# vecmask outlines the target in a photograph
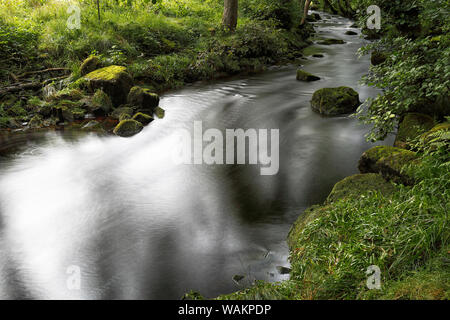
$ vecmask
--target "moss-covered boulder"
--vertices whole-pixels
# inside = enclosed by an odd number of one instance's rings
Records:
[[[86,59],[85,59],[81,65],[80,70],[80,74],[83,76],[88,74],[100,68],[101,66],[101,62],[99,58],[95,56],[91,56]]]
[[[129,92],[133,84],[132,77],[127,73],[127,69],[122,66],[114,66],[105,67],[94,71],[88,74],[84,77],[88,82],[89,89],[93,92],[98,89],[100,89],[110,96],[113,106],[119,106],[125,103]]]
[[[310,82],[311,81],[315,81],[320,80],[320,77],[314,75],[303,70],[299,69],[297,71],[296,79],[300,81],[306,81]]]
[[[137,121],[144,125],[146,125],[153,121],[154,120],[152,116],[146,114],[141,112],[137,112],[132,118],[132,119]]]
[[[165,114],[165,110],[160,107],[156,107],[154,113],[159,119],[160,119],[164,118]]]
[[[97,116],[102,116],[107,114],[112,111],[113,105],[111,100],[109,96],[102,90],[96,90],[91,100],[91,112],[92,112]]]
[[[137,86],[133,86],[130,91],[127,98],[128,104],[138,107],[139,109],[150,110],[154,110],[159,104],[159,100],[160,100],[159,96],[155,93],[151,92],[151,90]]]
[[[386,53],[378,51],[373,51],[371,54],[371,64],[375,66],[379,65],[383,63],[387,60],[387,56],[388,57]]]
[[[357,198],[362,194],[369,191],[377,191],[386,196],[390,195],[395,189],[395,186],[391,183],[385,180],[382,175],[375,173],[369,173],[365,174],[358,174],[347,177],[336,184],[333,188],[327,199],[327,202],[333,202],[340,199],[347,198]]]
[[[359,161],[358,168],[361,173],[381,173],[385,179],[404,184],[409,185],[414,183],[414,178],[404,171],[405,166],[413,164],[418,161],[418,157],[416,153],[411,151],[395,147],[387,146],[377,146],[365,151]]]
[[[126,120],[123,120],[119,122],[115,128],[114,127],[113,133],[121,137],[129,137],[133,136],[143,130],[143,125],[139,122],[135,120],[129,119]]]
[[[358,33],[354,31],[350,30],[349,30],[345,32],[345,35],[358,35]]]
[[[66,88],[57,92],[52,96],[51,96],[50,100],[65,100],[76,101],[81,100],[84,96],[83,92],[79,89]]]
[[[317,42],[318,44],[323,45],[330,45],[341,44],[345,44],[345,41],[340,39],[326,38],[328,39],[323,39]]]
[[[409,148],[408,142],[418,138],[419,136],[433,128],[435,123],[434,119],[430,116],[424,114],[416,113],[409,113],[404,116],[402,121],[400,122],[398,131],[394,145],[395,147],[404,148]]]
[[[311,105],[312,109],[317,112],[323,115],[330,116],[352,113],[357,109],[360,104],[359,98],[359,94],[353,89],[348,87],[343,86],[336,88],[324,88],[320,89],[314,93],[312,98]]]
[[[129,118],[131,118],[134,112],[134,109],[130,106],[124,105],[120,107],[115,109],[114,110],[111,114],[110,117],[117,120],[120,120],[121,116],[123,118],[125,114]]]

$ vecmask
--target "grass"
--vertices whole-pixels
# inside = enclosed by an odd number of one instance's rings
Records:
[[[220,296],[219,299],[448,299],[450,294],[450,246],[449,242],[450,182],[450,165],[447,145],[441,155],[437,152],[423,156],[420,166],[415,168],[415,175],[419,182],[410,188],[397,184],[395,192],[386,198],[377,192],[368,192],[352,198],[346,198],[322,205],[313,207],[304,212],[292,229],[288,241],[291,252],[290,257],[292,268],[290,281],[272,284],[259,281],[254,287],[228,295]],[[366,285],[367,278],[366,271],[370,265],[377,265],[381,270],[381,290],[369,290]]]
[[[238,31],[233,35],[223,32],[220,24],[224,1],[214,0],[163,0],[157,2],[134,0],[134,6],[117,5],[115,1],[102,0],[101,17],[99,22],[96,8],[91,1],[71,1],[81,7],[81,29],[70,30],[66,24],[70,15],[67,11],[69,3],[55,0],[24,0],[12,1],[0,0],[0,43],[6,44],[5,56],[0,56],[0,63],[4,63],[0,77],[0,83],[6,84],[10,79],[10,73],[16,74],[48,67],[70,67],[76,79],[79,75],[79,64],[90,55],[98,55],[105,66],[114,64],[127,66],[134,77],[161,90],[177,87],[191,81],[214,78],[221,75],[258,70],[268,64],[272,64],[284,58],[292,58],[292,52],[306,46],[304,40],[307,35],[304,31],[292,29],[295,21],[299,21],[300,6],[293,0],[287,5],[274,4],[267,0],[242,0]],[[7,61],[11,56],[15,57],[12,64]],[[266,15],[259,14],[265,10]]]

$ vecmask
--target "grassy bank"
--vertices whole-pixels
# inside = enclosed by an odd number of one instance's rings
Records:
[[[22,0],[16,1],[0,0],[0,42],[2,46],[0,53],[0,88],[21,84],[33,86],[11,92],[4,92],[0,89],[0,130],[28,129],[30,122],[35,127],[49,127],[65,121],[60,114],[59,119],[49,118],[47,109],[53,109],[52,114],[58,114],[60,109],[68,109],[72,114],[67,117],[72,124],[72,118],[82,117],[84,109],[80,92],[71,93],[65,92],[66,87],[83,89],[73,84],[80,78],[82,62],[89,57],[96,57],[99,61],[98,68],[114,65],[125,66],[136,84],[142,85],[154,92],[161,92],[201,80],[210,80],[232,75],[258,72],[270,65],[293,60],[301,55],[301,49],[307,46],[307,39],[312,30],[311,26],[298,27],[301,8],[296,1],[285,1],[281,4],[266,0],[244,0],[240,2],[238,28],[233,34],[223,29],[221,23],[223,0],[194,0],[122,1],[102,0],[100,10],[100,20],[94,1]],[[70,29],[68,25],[75,11],[68,11],[69,5],[76,5],[80,10],[80,28]],[[61,95],[57,92],[50,97],[41,90],[45,85],[61,90]],[[58,96],[63,98],[63,105],[58,107]],[[81,92],[89,96],[93,93]],[[76,103],[66,103],[66,99]]]
[[[447,123],[438,134],[434,133],[434,138],[418,144],[414,160],[403,163],[401,172],[412,177],[415,183],[409,187],[385,178],[390,176],[384,174],[392,163],[388,157],[402,149],[387,148],[380,161],[387,163],[387,167],[372,170],[383,173],[368,173],[348,178],[337,184],[325,203],[314,206],[303,212],[291,229],[288,239],[292,271],[290,280],[276,284],[259,282],[254,287],[228,295],[220,296],[219,299],[450,299],[450,228],[449,224],[450,200],[450,185],[449,124]],[[373,264],[380,268],[381,289],[369,289],[366,284],[368,277],[367,270]]]
[[[79,6],[81,15],[80,29],[67,29],[67,22],[71,14],[67,13],[68,3],[60,1],[4,1],[0,2],[0,41],[4,47],[1,53],[1,85],[11,83],[13,75],[49,67],[66,67],[71,69],[75,78],[79,76],[79,67],[82,61],[91,55],[98,55],[105,65],[125,65],[136,80],[145,81],[160,90],[176,87],[197,80],[214,78],[224,74],[234,74],[246,71],[255,71],[286,58],[292,58],[296,51],[305,46],[306,33],[295,26],[294,22],[299,20],[300,8],[292,1],[285,5],[274,5],[269,1],[242,1],[238,28],[235,34],[224,32],[220,24],[224,1],[213,0],[201,1],[195,0],[146,2],[134,1],[133,6],[119,5],[112,1],[101,1],[101,20],[98,19],[96,7],[89,1],[71,1]]]

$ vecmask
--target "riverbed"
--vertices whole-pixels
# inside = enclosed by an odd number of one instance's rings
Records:
[[[310,99],[315,90],[325,87],[350,86],[359,92],[361,102],[378,94],[377,90],[359,84],[360,78],[368,72],[369,57],[358,58],[356,51],[366,42],[358,35],[344,35],[353,22],[344,18],[321,13],[324,20],[315,23],[317,37],[344,39],[344,45],[313,45],[308,51],[323,54],[322,58],[308,57],[298,61],[303,69],[320,77],[320,82],[300,82],[295,80],[297,64],[273,67],[260,74],[217,81],[212,83],[198,83],[162,95],[160,106],[166,111],[164,119],[157,119],[133,138],[108,137],[51,132],[40,134],[14,153],[0,158],[0,298],[61,299],[179,299],[186,291],[197,290],[208,298],[235,291],[250,285],[254,280],[281,281],[290,276],[278,273],[277,266],[289,267],[286,237],[292,224],[306,207],[323,201],[337,181],[357,172],[357,162],[362,153],[372,146],[363,136],[369,130],[354,118],[346,116],[330,118],[322,117],[311,110]],[[260,165],[239,165],[175,164],[172,151],[178,146],[173,137],[181,129],[191,130],[195,121],[201,121],[203,129],[279,129],[279,172],[275,175],[260,175]],[[232,280],[235,275],[245,276],[241,281]],[[392,144],[388,138],[383,144]]]

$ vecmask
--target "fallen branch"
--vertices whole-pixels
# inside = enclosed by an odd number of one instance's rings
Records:
[[[22,78],[26,76],[31,75],[37,74],[50,72],[57,71],[68,71],[71,69],[65,68],[49,68],[49,69],[34,71],[26,72],[21,75],[18,76],[18,78]]]
[[[13,86],[5,87],[0,89],[0,96],[4,95],[7,93],[15,92],[19,91],[24,90],[36,89],[42,87],[42,85],[43,84],[34,82],[35,83],[27,83],[17,84]]]
[[[64,75],[66,76],[62,76],[54,78],[48,79],[42,82],[22,83],[13,85],[8,87],[0,88],[0,96],[2,96],[6,94],[6,93],[10,93],[19,91],[24,90],[38,89],[41,88],[54,81],[62,80],[70,76],[68,75]]]

